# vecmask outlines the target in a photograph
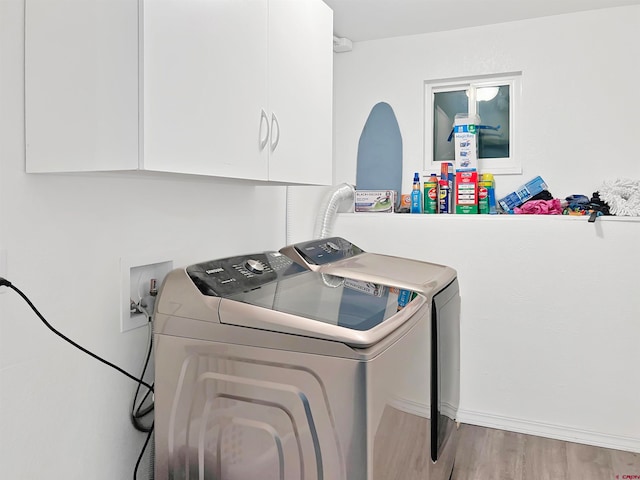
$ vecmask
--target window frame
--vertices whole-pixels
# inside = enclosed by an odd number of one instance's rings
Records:
[[[521,84],[522,72],[511,72],[501,74],[443,79],[425,80],[424,85],[424,163],[425,171],[439,172],[442,161],[434,161],[434,94],[451,91],[457,91],[473,87],[477,88],[484,87],[509,85],[509,157],[478,159],[479,171],[492,173],[496,175],[505,174],[522,174],[522,166],[520,148],[520,116]]]

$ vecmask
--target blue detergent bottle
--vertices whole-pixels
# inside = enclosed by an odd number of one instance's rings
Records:
[[[422,194],[420,186],[420,181],[419,174],[417,171],[414,175],[412,190],[411,195],[411,204],[410,213],[422,213]]]

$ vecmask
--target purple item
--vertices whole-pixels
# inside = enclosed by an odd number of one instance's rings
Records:
[[[560,199],[553,199],[551,200],[532,200],[523,204],[521,207],[514,208],[514,214],[528,214],[551,215],[559,215],[563,213],[563,207]]]

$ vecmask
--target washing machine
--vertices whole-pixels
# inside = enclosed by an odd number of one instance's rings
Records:
[[[155,371],[155,480],[180,479],[251,480],[389,480],[389,465],[402,465],[409,450],[418,451],[421,467],[415,470],[415,479],[448,480],[452,472],[457,442],[456,416],[459,402],[459,292],[455,269],[446,266],[366,252],[344,239],[336,237],[290,245],[277,252],[269,251],[207,261],[169,272],[157,299],[154,323]],[[424,425],[412,439],[401,425]]]

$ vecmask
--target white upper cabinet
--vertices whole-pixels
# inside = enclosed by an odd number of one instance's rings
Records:
[[[26,0],[26,86],[27,172],[126,170],[137,169],[294,183],[330,184],[332,180],[332,11],[320,0],[150,0],[139,2],[132,0]]]
[[[213,1],[150,0],[143,3],[143,27],[144,102],[143,109],[144,167],[150,169],[268,180],[268,156],[259,150],[259,134],[261,111],[267,109],[268,4],[264,1],[217,0]]]
[[[26,166],[28,172],[39,172],[125,170],[138,168],[138,6],[136,1],[27,0],[25,6],[25,98]]]
[[[332,184],[332,108],[333,56],[333,33],[333,14],[324,2],[311,0],[272,0],[269,5],[269,108],[271,131],[269,177],[273,180],[292,182]]]

